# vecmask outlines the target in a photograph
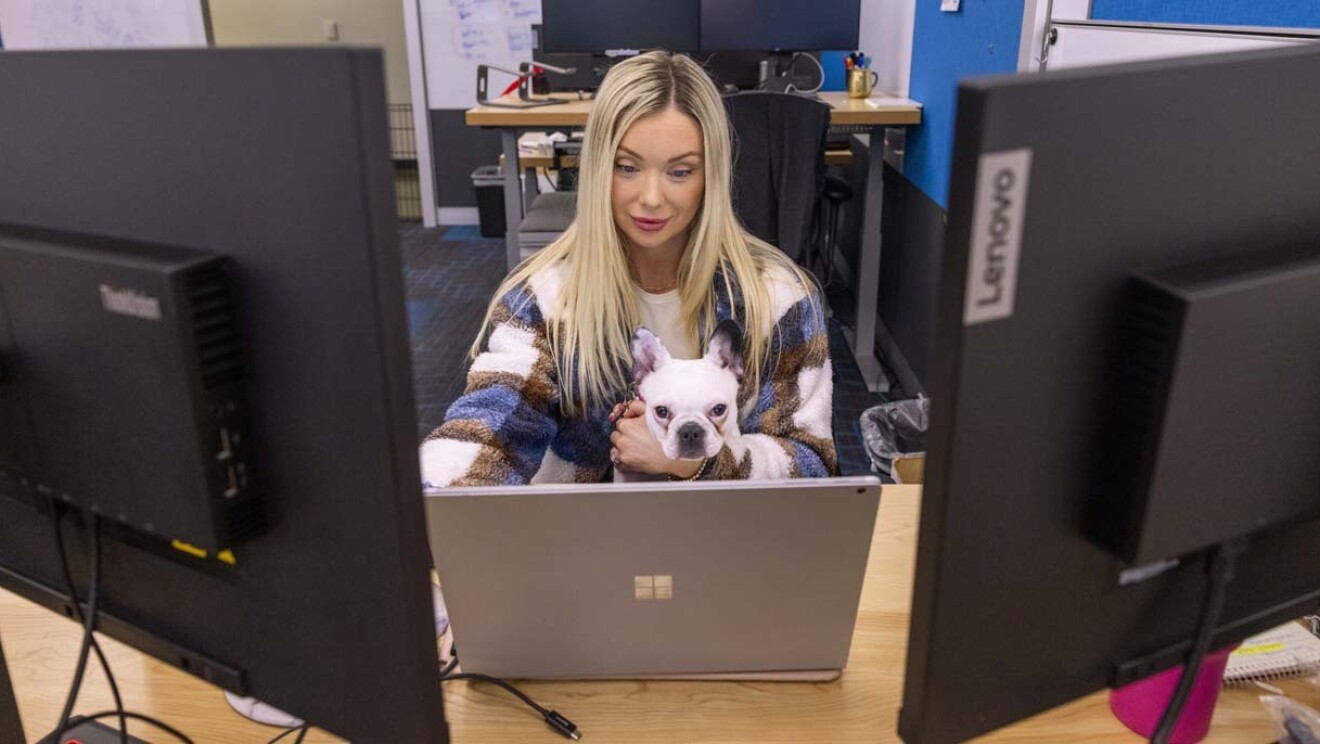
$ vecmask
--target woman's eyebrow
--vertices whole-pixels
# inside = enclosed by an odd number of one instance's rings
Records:
[[[695,151],[690,151],[672,158],[668,162],[672,163],[676,161],[691,157],[699,159],[702,157],[702,153]]]
[[[697,151],[689,151],[669,159],[667,162],[672,163],[679,160],[690,157],[695,157],[699,159],[702,157],[702,153]],[[638,153],[620,145],[618,149],[620,153],[627,155],[637,160],[645,162],[645,158]]]

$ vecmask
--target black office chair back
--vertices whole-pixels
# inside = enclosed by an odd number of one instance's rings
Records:
[[[735,211],[748,230],[758,237],[775,245],[800,263],[805,261],[810,240],[814,210],[824,188],[825,177],[824,154],[831,110],[827,104],[801,95],[763,92],[748,92],[725,97],[734,137],[733,200]]]

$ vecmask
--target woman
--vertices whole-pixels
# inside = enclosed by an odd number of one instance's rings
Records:
[[[699,66],[684,56],[652,51],[617,64],[604,79],[589,116],[581,159],[576,219],[563,236],[513,271],[497,291],[475,344],[467,388],[421,447],[422,477],[431,486],[603,481],[613,469],[683,479],[818,477],[837,474],[837,461],[831,433],[831,371],[821,298],[809,277],[781,252],[744,231],[731,206],[731,146],[728,120],[716,86]],[[645,424],[640,402],[620,407],[617,422],[610,411],[629,398],[632,336],[640,325],[655,331],[674,358],[697,358],[701,341],[721,320],[735,318],[744,328],[745,371],[739,395],[743,456],[738,459],[727,446],[707,461],[670,460]]]

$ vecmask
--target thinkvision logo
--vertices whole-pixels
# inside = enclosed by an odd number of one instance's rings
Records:
[[[980,160],[975,196],[975,205],[965,307],[965,324],[969,325],[1012,316],[1013,311],[1024,215],[1032,154],[1030,149],[983,154]]]
[[[159,299],[129,289],[118,289],[101,283],[99,290],[103,307],[107,312],[149,320],[158,321],[162,319]]]

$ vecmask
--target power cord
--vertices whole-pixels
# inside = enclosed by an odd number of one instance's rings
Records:
[[[441,681],[462,680],[482,681],[497,685],[517,697],[538,713],[549,726],[563,736],[573,741],[579,741],[583,736],[574,723],[554,710],[543,707],[509,683],[501,679],[478,673],[452,673],[458,662],[457,654],[451,650],[453,656],[441,673]]]
[[[125,710],[116,681],[100,646],[93,634],[100,598],[100,565],[101,561],[99,516],[92,514],[88,522],[92,551],[86,615],[82,612],[74,585],[62,532],[60,507],[56,505],[53,519],[55,538],[63,575],[75,618],[85,623],[85,632],[74,680],[58,728],[47,740],[58,743],[67,730],[87,721],[116,717],[119,723],[119,739],[122,744],[127,742],[127,719],[139,720],[167,732],[185,744],[193,744],[190,738],[167,724],[152,717]],[[86,716],[71,716],[72,707],[76,700],[86,668],[89,648],[94,650],[111,689],[116,708]]]
[[[74,677],[53,738],[56,743],[70,726],[70,719],[83,680],[92,643],[100,596],[100,524],[98,515],[92,514],[88,522],[88,529],[91,542],[91,556],[87,611],[85,615],[84,632]]]
[[[1234,576],[1235,558],[1245,550],[1246,544],[1245,539],[1217,545],[1211,555],[1208,566],[1210,577],[1205,603],[1192,648],[1177,686],[1151,739],[1152,744],[1167,744],[1197,677],[1203,660],[1213,639],[1214,630],[1222,610],[1227,591],[1227,586]]]
[[[294,744],[302,743],[310,728],[310,724],[304,724],[303,726],[290,728],[281,733],[268,742],[268,744],[275,744],[291,734],[297,733],[297,737],[293,740]]]
[[[53,515],[54,534],[63,576],[74,616],[80,622],[86,621],[77,597],[76,587],[72,579],[61,527],[61,514],[58,505]],[[127,744],[127,718],[117,683],[98,641],[93,637],[92,648],[107,679],[113,698],[119,722],[120,734],[119,739],[121,744]]]
[[[790,69],[790,77],[796,68],[796,62],[799,57],[805,57],[811,60],[818,68],[818,81],[814,88],[807,90],[799,89],[790,83],[788,87],[788,91],[803,93],[815,93],[819,91],[823,85],[824,81],[825,73],[822,65],[818,59],[812,55],[800,52],[796,52],[791,56]]]

